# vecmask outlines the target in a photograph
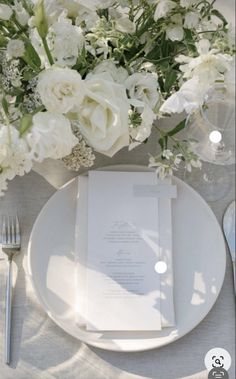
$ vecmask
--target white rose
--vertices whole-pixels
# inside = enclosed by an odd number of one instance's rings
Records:
[[[51,38],[53,42],[51,51],[55,62],[60,66],[64,67],[65,66],[72,66],[76,64],[79,53],[82,49],[85,42],[81,27],[76,26],[72,25],[72,20],[65,18],[61,18],[59,21],[53,24],[50,30]]]
[[[126,92],[124,87],[111,81],[109,76],[108,80],[98,75],[94,75],[90,79],[86,80],[86,94],[78,112],[80,131],[90,146],[91,146],[97,151],[103,154],[111,157],[119,150],[123,147],[129,144],[128,112],[130,107]]]
[[[33,124],[29,132],[27,132],[24,138],[28,145],[30,149],[30,154],[32,159],[41,163],[45,158],[60,159],[65,156],[70,154],[73,147],[79,142],[72,132],[71,126],[69,121],[64,115],[53,114],[49,112],[40,112],[33,116]]]
[[[123,84],[128,77],[128,71],[121,66],[118,66],[118,67],[110,60],[105,60],[95,67],[94,71],[92,72],[95,74],[104,74],[102,73],[110,74],[112,80],[120,84]]]
[[[168,0],[159,0],[154,14],[154,20],[156,21],[161,18],[166,16],[169,12],[177,6],[177,5],[174,1]]]
[[[196,28],[199,22],[199,13],[197,12],[188,12],[185,16],[184,26],[185,28],[190,29]]]
[[[74,70],[66,68],[57,68],[53,67],[53,68],[43,71],[39,76],[38,84],[37,89],[40,95],[42,102],[48,111],[56,113],[65,114],[69,112],[74,110],[82,101],[84,97],[84,84],[79,73]]]
[[[0,4],[0,20],[2,20],[6,21],[10,19],[13,13],[13,10],[8,5],[4,4]]]
[[[159,92],[158,90],[159,86],[157,76],[153,74],[149,73],[135,73],[126,79],[125,85],[129,92],[130,99],[135,99],[141,101],[146,104],[153,110],[157,104],[159,100]]]
[[[25,47],[24,42],[18,39],[12,40],[10,40],[7,45],[7,52],[8,56],[10,59],[15,58],[21,57],[24,55],[25,51]]]

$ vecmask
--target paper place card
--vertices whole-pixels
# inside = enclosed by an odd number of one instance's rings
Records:
[[[144,183],[154,186],[157,182],[156,174],[152,172],[141,173],[137,172],[107,172],[91,171],[89,175],[88,198],[88,222],[87,285],[87,309],[86,314],[87,330],[101,330],[105,331],[118,330],[126,331],[139,330],[161,330],[160,299],[160,277],[154,269],[159,257],[158,199],[154,197],[148,197],[138,198],[133,195],[133,187]]]

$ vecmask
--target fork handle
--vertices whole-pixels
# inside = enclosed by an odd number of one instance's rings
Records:
[[[7,263],[7,271],[6,290],[5,311],[5,363],[9,365],[10,364],[11,352],[11,323],[12,303],[12,259],[13,258],[9,257]]]

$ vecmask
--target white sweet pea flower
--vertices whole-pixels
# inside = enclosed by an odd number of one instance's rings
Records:
[[[195,4],[199,2],[201,0],[180,0],[180,5],[185,8],[188,8]]]
[[[166,29],[166,37],[172,41],[182,41],[184,36],[184,31],[182,26],[177,24],[170,24]]]
[[[73,25],[71,20],[63,17],[51,26],[50,32],[52,43],[52,49],[51,49],[54,60],[58,65],[63,67],[68,66],[70,67],[76,64],[79,53],[82,49],[84,45],[85,41],[82,30],[80,27]]]
[[[129,76],[127,80],[125,81],[125,85],[129,93],[130,99],[136,99],[146,104],[153,110],[156,106],[160,98],[159,91],[159,86],[157,76],[151,73],[134,73],[133,75]]]
[[[25,46],[23,41],[18,39],[13,39],[9,41],[7,45],[7,54],[10,59],[15,58],[21,57],[24,55],[25,51]]]
[[[83,28],[84,29],[90,30],[94,28],[99,24],[100,20],[100,19],[95,9],[93,10],[91,10],[84,6],[81,6],[77,18],[76,16],[75,24],[79,26],[82,26]],[[84,23],[86,27],[87,28],[84,28]]]
[[[71,126],[69,120],[65,116],[48,112],[40,112],[33,116],[33,124],[29,132],[27,132],[24,138],[28,145],[30,149],[30,154],[31,158],[35,161],[42,162],[45,158],[60,159],[70,154],[73,147],[79,142],[72,132]]]
[[[168,0],[158,0],[157,6],[154,15],[154,20],[156,21],[161,18],[166,17],[170,11],[176,7],[177,5],[174,1]]]
[[[95,6],[96,9],[105,9],[111,7],[115,2],[115,0],[89,0],[89,3],[91,3],[91,5]],[[79,0],[82,1],[85,3],[87,3],[87,0]]]
[[[112,8],[109,10],[110,16],[114,19],[115,25],[116,30],[117,30],[123,33],[133,34],[135,31],[135,23],[130,20],[129,17],[129,13],[128,15],[129,10],[128,8],[124,8],[118,7],[116,8]]]
[[[13,13],[13,11],[11,7],[5,4],[0,3],[0,20],[8,21],[11,17]]]
[[[194,77],[186,82],[181,86],[180,90],[169,97],[163,104],[160,109],[161,112],[169,114],[174,113],[181,113],[185,111],[189,113],[198,108],[203,104],[204,100],[204,96],[206,92],[207,85],[204,86],[200,81],[198,77]]]
[[[83,100],[85,93],[84,84],[79,73],[77,71],[67,68],[60,68],[54,67],[49,69],[42,72],[39,76],[38,81],[37,90],[46,109],[51,112],[63,114],[74,111]]]
[[[140,125],[132,127],[134,126],[131,125],[130,130],[130,135],[133,141],[129,146],[129,150],[131,150],[139,145],[146,140],[147,140],[150,135],[152,130],[153,124],[156,118],[156,114],[152,111],[148,105],[144,104],[143,109],[140,115],[141,119],[141,121]]]
[[[192,11],[187,13],[186,12],[184,23],[184,27],[187,29],[193,29],[197,27],[199,23],[199,13],[197,12]]]
[[[23,26],[27,25],[28,22],[30,18],[30,16],[29,14],[23,6],[20,0],[15,0],[14,3],[13,9],[14,9],[17,21]]]
[[[167,26],[166,31],[166,38],[171,40],[172,41],[182,41],[184,37],[184,32],[182,24],[182,18],[181,14],[174,14],[170,19],[172,23]]]
[[[231,69],[232,57],[227,54],[218,53],[218,50],[214,49],[210,49],[210,42],[206,39],[202,39],[196,44],[199,55],[198,57],[194,58],[187,56],[181,55],[175,59],[176,61],[184,64],[180,65],[180,70],[184,73],[183,77],[188,79],[194,76],[198,76],[202,82],[210,84],[214,83],[218,79],[222,79],[224,74]]]
[[[83,101],[78,110],[78,115],[80,132],[84,137],[89,145],[99,152],[103,154],[111,157],[124,146],[128,146],[129,142],[128,117],[128,112],[130,107],[126,92],[124,87],[110,80],[109,76],[107,80],[102,76],[98,75],[94,75],[85,81],[86,89],[86,93]]]
[[[105,74],[103,73],[110,74],[110,75],[113,81],[120,84],[124,84],[125,81],[128,77],[128,73],[126,69],[121,66],[116,66],[116,65],[113,61],[109,60],[105,60],[98,64],[93,71],[94,74]]]

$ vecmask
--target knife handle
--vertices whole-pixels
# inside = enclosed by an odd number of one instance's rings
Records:
[[[233,265],[233,273],[234,287],[235,297],[236,295],[236,272],[235,265],[235,261],[236,260],[232,261]]]

